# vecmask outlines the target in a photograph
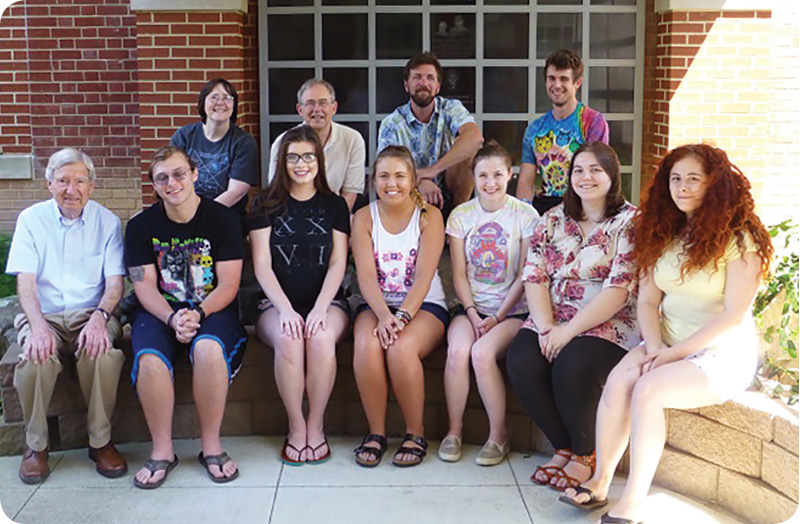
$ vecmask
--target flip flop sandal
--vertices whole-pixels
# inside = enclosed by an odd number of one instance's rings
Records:
[[[395,453],[392,462],[395,467],[412,467],[421,463],[426,455],[428,444],[423,436],[407,433],[404,437],[403,442],[410,441],[421,447],[401,446]],[[415,457],[409,461],[400,461],[399,457],[404,454],[410,454]]]
[[[560,496],[558,500],[563,503],[588,511],[590,511],[608,505],[608,499],[598,499],[597,495],[591,490],[582,486],[573,487],[577,495],[582,494],[588,495],[590,499],[584,502],[578,502],[573,498],[567,497],[566,495]]]
[[[148,459],[144,466],[147,469],[151,472],[150,478],[159,471],[165,471],[164,477],[162,477],[159,481],[152,483],[147,483],[139,481],[138,479],[134,477],[134,486],[140,489],[155,489],[161,486],[166,480],[170,472],[178,466],[179,460],[176,454],[172,461],[164,460]]]
[[[318,465],[323,463],[327,461],[331,458],[331,449],[328,443],[327,437],[325,437],[322,443],[315,447],[309,445],[305,447],[311,451],[311,457],[315,457],[317,451],[324,446],[327,446],[327,452],[321,457],[316,459],[312,458],[306,460],[306,463],[310,465]]]
[[[563,472],[562,468],[557,466],[552,465],[550,466],[537,466],[530,478],[533,483],[540,485],[549,485],[551,478],[560,472]],[[567,449],[558,449],[553,453],[569,460],[572,456],[571,450]],[[546,480],[540,480],[536,477],[536,473],[540,471],[546,476]]]
[[[300,456],[302,455],[302,450],[298,449],[294,445],[290,444],[288,438],[286,438],[283,445],[280,455],[281,460],[284,464],[292,466],[300,466],[305,464],[305,461],[300,460]],[[298,457],[296,460],[289,457],[287,453],[288,448],[296,452]]]
[[[608,512],[607,512],[602,515],[600,520],[601,524],[643,524],[643,522],[637,522],[631,519],[620,517],[616,517],[610,516]]]
[[[371,468],[377,467],[380,463],[387,449],[388,444],[385,436],[376,434],[369,434],[364,437],[360,446],[354,449],[356,463],[362,467]],[[366,446],[366,443],[375,442],[379,444],[378,448],[370,446]],[[370,454],[370,458],[366,459],[360,457],[359,455],[364,453]]]
[[[226,452],[216,455],[206,455],[201,451],[198,456],[199,463],[205,468],[208,475],[214,483],[226,483],[235,480],[239,475],[238,466],[234,473],[227,477],[215,477],[210,470],[210,466],[218,466],[222,472],[222,466],[232,460]]]

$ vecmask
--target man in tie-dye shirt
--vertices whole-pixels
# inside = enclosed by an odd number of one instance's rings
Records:
[[[552,103],[552,109],[528,125],[523,139],[521,164],[516,196],[533,204],[540,214],[560,203],[568,183],[567,177],[572,156],[579,146],[586,142],[597,141],[608,143],[609,130],[608,125],[602,114],[584,105],[577,100],[576,94],[582,83],[583,65],[580,57],[568,48],[552,53],[546,60],[544,76],[547,93]],[[541,177],[542,183],[540,192],[534,196],[534,186],[537,177]]]
[[[436,96],[441,89],[442,69],[435,53],[425,52],[414,56],[406,64],[404,70],[404,87],[410,98],[409,102],[385,117],[381,123],[378,136],[378,153],[389,145],[405,146],[411,151],[417,170],[416,176],[418,188],[428,202],[441,208],[447,204],[445,212],[470,199],[474,185],[471,166],[472,158],[483,143],[482,134],[474,119],[459,100]]]

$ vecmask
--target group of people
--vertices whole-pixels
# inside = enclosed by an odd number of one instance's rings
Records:
[[[507,151],[492,140],[484,141],[478,126],[460,102],[439,97],[441,67],[433,53],[417,54],[404,67],[404,86],[411,99],[381,122],[372,177],[377,199],[353,213],[356,196],[364,191],[364,141],[356,131],[332,121],[337,108],[333,86],[319,78],[299,87],[297,109],[304,122],[279,136],[271,148],[269,184],[247,205],[247,193],[258,180],[256,140],[236,126],[237,93],[223,78],[207,82],[198,96],[201,122],[181,128],[153,157],[148,173],[159,202],[128,221],[123,250],[120,220],[90,198],[96,175],[91,158],[71,148],[52,155],[45,174],[53,199],[31,206],[19,215],[6,271],[17,275],[22,314],[15,320],[23,352],[14,377],[23,411],[27,442],[19,474],[24,483],[40,483],[48,476],[46,411],[63,357],[75,353],[79,380],[88,407],[89,455],[102,476],[121,477],[128,466],[111,441],[111,416],[124,355],[113,346],[122,333],[115,312],[127,273],[139,304],[131,317],[132,379],[154,443],[149,461],[135,474],[134,485],[145,490],[159,487],[179,461],[172,448],[173,362],[187,348],[202,440],[198,460],[214,483],[238,478],[238,466],[224,450],[219,436],[228,387],[242,364],[247,336],[239,321],[236,300],[248,241],[255,275],[265,297],[258,303],[257,337],[274,350],[275,379],[290,425],[279,458],[289,465],[320,464],[332,456],[322,422],[337,372],[336,344],[353,333],[355,378],[370,431],[354,452],[359,466],[378,467],[388,447],[385,421],[390,382],[407,430],[391,461],[397,467],[416,466],[426,457],[423,359],[446,342],[445,388],[449,428],[437,451],[441,461],[457,461],[461,457],[463,421],[472,367],[489,422],[489,434],[475,461],[484,467],[501,463],[509,451],[502,359],[515,394],[555,449],[553,457],[536,468],[530,480],[564,492],[561,501],[590,510],[606,504],[610,481],[629,440],[631,445],[630,475],[621,499],[602,517],[602,523],[637,523],[664,444],[664,408],[693,408],[724,401],[748,387],[756,365],[756,338],[749,308],[773,255],[769,236],[755,213],[749,182],[720,149],[702,144],[679,146],[662,160],[644,203],[638,210],[622,197],[620,167],[603,116],[576,101],[583,65],[573,52],[561,49],[546,60],[545,83],[554,108],[526,129],[516,197],[508,193],[513,161]],[[457,307],[450,313],[437,267],[448,237]],[[363,301],[351,312],[342,285],[351,252]]]

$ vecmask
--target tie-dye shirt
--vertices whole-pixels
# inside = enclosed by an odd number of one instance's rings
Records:
[[[399,107],[393,112],[385,117],[381,123],[378,136],[378,153],[390,145],[406,146],[412,153],[417,168],[425,168],[433,165],[451,149],[461,126],[467,123],[475,123],[474,119],[459,100],[440,97],[434,97],[435,109],[429,122],[425,123],[420,122],[414,115],[411,109],[410,102]]]
[[[585,106],[579,102],[574,112],[562,120],[557,120],[554,116],[552,110],[529,124],[525,132],[522,147],[522,163],[536,164],[536,173],[543,181],[540,196],[563,196],[567,187],[567,175],[573,154],[583,143],[590,141],[600,141],[607,144],[609,140],[609,127],[601,113]]]

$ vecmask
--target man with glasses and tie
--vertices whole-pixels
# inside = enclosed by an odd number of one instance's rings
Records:
[[[241,218],[245,214],[247,202],[247,194],[251,186],[259,184],[258,146],[254,138],[235,124],[238,110],[238,95],[233,85],[225,79],[217,78],[207,82],[200,90],[197,107],[201,121],[181,127],[171,138],[170,144],[186,151],[198,167],[198,178],[195,188],[197,194],[217,201],[226,206],[235,209]]]
[[[296,110],[303,120],[303,124],[309,125],[316,131],[323,145],[327,181],[331,190],[344,198],[351,212],[358,195],[364,192],[365,178],[365,143],[360,133],[353,129],[337,123],[332,120],[338,109],[334,88],[330,83],[320,78],[312,78],[303,83],[298,90]],[[274,178],[280,145],[284,134],[280,134],[272,144],[270,154],[269,182]]]
[[[126,461],[111,442],[111,421],[124,355],[113,343],[121,337],[121,326],[113,313],[122,295],[124,274],[122,237],[119,217],[89,198],[94,188],[95,170],[92,160],[84,152],[69,148],[57,152],[50,157],[45,173],[48,188],[54,198],[33,205],[22,211],[18,217],[5,272],[17,276],[18,296],[23,313],[17,316],[14,323],[23,352],[16,367],[13,382],[18,392],[25,425],[25,449],[18,476],[26,484],[42,483],[49,475],[47,410],[57,378],[66,359],[77,358],[76,370],[86,405],[89,437],[89,458],[95,462],[98,473],[109,478],[119,477],[127,471]]]
[[[243,264],[244,248],[239,219],[234,212],[217,202],[200,196],[194,191],[199,174],[193,160],[183,150],[168,145],[155,153],[148,174],[160,201],[130,220],[127,227],[125,241],[125,261],[140,307],[133,315],[131,338],[133,353],[131,380],[140,400],[154,444],[149,459],[135,475],[134,484],[143,490],[160,487],[179,461],[172,447],[172,420],[174,404],[173,363],[178,353],[186,349],[193,368],[193,393],[200,426],[201,450],[198,459],[212,481],[219,483],[228,482],[238,477],[238,467],[222,448],[220,430],[229,384],[241,366],[247,336],[238,319],[236,298]]]

